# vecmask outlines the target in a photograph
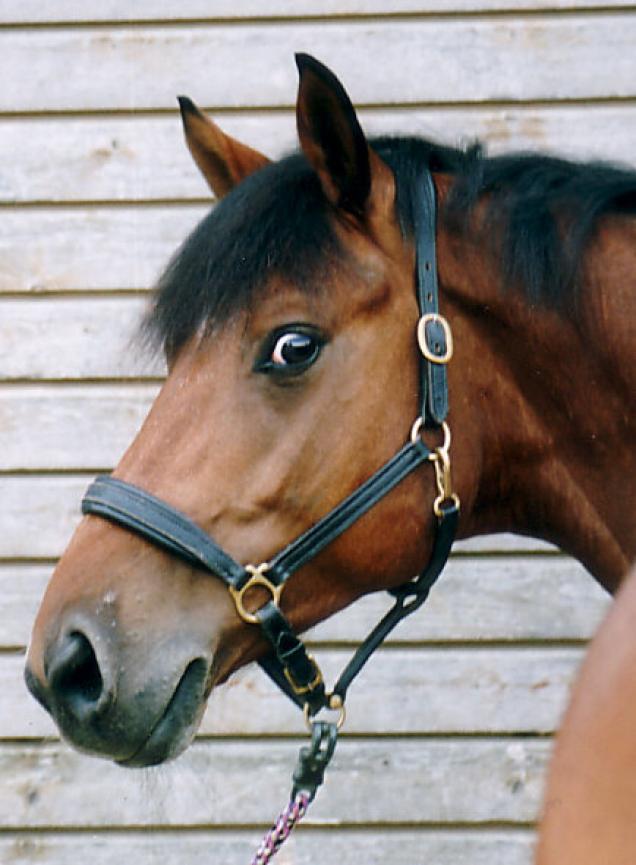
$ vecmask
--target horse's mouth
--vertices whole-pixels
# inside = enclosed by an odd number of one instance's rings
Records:
[[[153,766],[175,758],[188,747],[195,735],[205,708],[207,691],[208,665],[202,657],[190,662],[182,676],[165,710],[142,745],[131,756],[115,761],[122,767],[139,768]]]

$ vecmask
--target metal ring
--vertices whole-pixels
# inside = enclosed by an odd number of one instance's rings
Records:
[[[424,425],[423,417],[419,416],[413,423],[410,434],[410,439],[411,443],[416,444],[418,439],[422,437],[422,433]],[[443,444],[438,448],[444,451],[448,453],[451,442],[451,433],[450,428],[446,421],[443,421],[441,426],[444,434]],[[438,458],[437,453],[438,447],[431,451],[428,459],[434,461]]]
[[[411,429],[410,436],[410,440],[412,444],[416,444],[420,435],[420,433],[424,423],[423,417],[419,416],[414,422]]]
[[[339,712],[338,718],[336,722],[336,729],[339,731],[342,727],[346,719],[346,710],[344,702],[338,694],[331,694],[328,698],[328,702],[327,709]],[[310,707],[309,703],[305,703],[303,710],[303,714],[306,726],[310,732],[313,730],[312,724],[313,720],[310,714]]]
[[[272,601],[276,607],[280,607],[280,598],[285,585],[284,583],[277,585],[271,582],[265,575],[270,567],[269,563],[265,562],[256,566],[249,564],[245,566],[245,570],[252,575],[248,580],[240,589],[230,585],[228,588],[234,600],[237,612],[241,619],[250,624],[258,624],[259,620],[256,614],[258,610],[254,612],[250,612],[245,608],[243,599],[246,592],[256,586],[261,586],[270,592]],[[265,605],[261,605],[260,610]]]
[[[459,497],[456,493],[452,493],[446,496],[440,495],[434,500],[433,507],[434,514],[440,519],[444,516],[444,512],[441,506],[444,501],[452,501],[458,510],[460,507],[460,501]]]

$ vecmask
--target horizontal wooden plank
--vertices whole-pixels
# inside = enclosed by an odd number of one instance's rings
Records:
[[[0,557],[38,557],[51,558],[60,554],[76,522],[81,497],[88,481],[85,477],[6,477],[0,477],[0,492],[9,506],[4,508],[5,527],[11,526],[11,532],[19,532],[15,539],[7,539],[7,545],[3,547],[3,539],[0,535]],[[541,541],[517,535],[502,534],[474,538],[458,542],[457,550],[466,553],[509,553],[534,551],[541,552],[553,552],[555,548]],[[25,537],[24,526],[30,526],[35,519],[43,529],[53,513],[58,520],[58,532],[46,530],[36,547],[30,546],[34,540],[31,536]],[[32,503],[37,497],[42,506],[35,510]],[[56,496],[60,496],[61,508],[56,506]],[[83,365],[78,375],[86,375]],[[42,334],[47,330],[42,320]],[[140,370],[147,370],[147,366],[140,364]],[[24,540],[27,544],[26,548],[21,545]],[[42,339],[45,349],[48,344]],[[0,333],[2,324],[0,317]]]
[[[28,643],[32,626],[45,588],[51,575],[52,567],[48,565],[21,565],[0,563],[0,649],[25,647]]]
[[[158,390],[158,385],[150,385],[81,387],[38,386],[0,389],[0,428],[2,432],[2,448],[0,452],[0,470],[9,471],[43,469],[100,469],[113,467],[140,427]]]
[[[283,0],[270,0],[265,4],[260,0],[243,0],[238,4],[229,0],[183,0],[178,5],[169,0],[155,0],[151,3],[137,3],[132,6],[125,0],[59,0],[53,5],[43,5],[40,0],[4,0],[0,23],[37,23],[44,24],[53,23],[153,21],[208,20],[317,16],[421,14],[467,12],[546,10],[573,10],[599,7],[598,0],[390,0]],[[610,5],[615,8],[632,6],[631,0],[612,0]]]
[[[9,472],[57,469],[91,471],[112,468],[133,438],[148,409],[159,385],[65,385],[41,385],[0,388],[0,421],[5,434],[3,451],[0,455],[0,470]],[[101,299],[86,303],[91,312],[80,317],[81,324],[70,329],[72,334],[80,334],[80,342],[67,341],[50,324],[57,322],[54,314],[46,315],[47,307],[59,312],[63,304],[42,300],[35,305],[46,311],[38,316],[35,329],[32,319],[29,337],[17,343],[12,356],[13,365],[19,358],[22,365],[13,371],[16,378],[31,375],[54,375],[75,378],[83,376],[115,375],[126,371],[123,362],[129,362],[128,373],[140,375],[162,371],[158,359],[153,369],[148,357],[131,350],[125,330],[119,331],[121,316],[104,314],[104,308],[112,310],[112,303]],[[478,553],[533,551],[550,552],[555,548],[538,540],[516,536],[499,535],[480,537],[458,542],[457,552]],[[103,350],[109,333],[125,344],[109,353]],[[0,337],[3,321],[9,333],[15,336],[17,328],[10,328],[11,316],[6,316],[0,322]],[[41,355],[43,344],[57,362],[52,368],[46,363],[47,354]],[[87,323],[99,320],[100,333],[91,332]],[[105,371],[101,365],[110,359],[113,366]],[[96,339],[100,344],[100,352],[93,351]],[[13,494],[19,497],[19,485]],[[19,309],[24,305],[18,302],[14,305]],[[23,446],[28,439],[29,449]],[[61,315],[62,325],[67,319]]]
[[[371,659],[352,688],[348,699],[347,733],[370,735],[387,733],[407,735],[434,734],[505,734],[509,733],[540,734],[552,733],[558,728],[570,687],[583,654],[581,649],[545,649],[412,648],[379,650]],[[213,693],[200,732],[204,735],[255,735],[302,734],[303,722],[297,710],[255,664],[238,672],[231,681]],[[19,654],[0,654],[0,738],[41,737],[56,735],[52,721],[28,694],[21,677],[25,659]],[[333,683],[351,655],[347,650],[331,649],[315,653],[327,681]]]
[[[159,388],[157,384],[88,385],[79,383],[71,385],[28,385],[0,388],[0,427],[3,431],[0,470],[8,472],[45,470],[86,471],[110,470],[114,467],[140,427]],[[13,346],[6,374],[21,378],[42,375],[71,378],[128,375],[160,374],[164,369],[158,358],[152,366],[150,357],[141,351],[131,350],[131,337],[141,314],[137,301],[121,301],[97,299],[68,303],[75,315],[66,317],[59,301],[40,299],[33,307],[39,312],[36,328],[32,319],[29,335],[10,325],[16,320],[9,315],[0,320],[0,342],[4,326],[12,338],[7,341]],[[486,552],[516,550],[550,551],[555,548],[532,539],[507,539],[500,536],[488,536],[459,542],[457,551]],[[0,301],[0,311],[4,304],[23,313],[27,303]],[[127,317],[133,320],[128,329],[120,325]],[[51,321],[60,326],[51,330]],[[96,340],[101,350],[95,353]],[[129,308],[131,314],[120,313]]]
[[[137,296],[80,298],[68,297],[54,298],[43,296],[26,299],[0,299],[0,343],[3,347],[3,357],[1,379],[68,379],[130,377],[155,377],[163,373],[163,361],[144,348],[139,337],[139,330],[146,307],[146,300]]]
[[[509,733],[542,734],[555,732],[558,728],[572,682],[582,657],[582,650],[570,649],[527,650],[475,649],[398,649],[377,652],[351,689],[348,701],[347,733],[364,734],[504,734]],[[211,700],[201,732],[207,734],[243,732],[256,735],[299,732],[298,712],[280,698],[280,694],[256,666],[241,672]],[[318,653],[327,681],[334,682],[350,656],[348,652],[332,650]]]
[[[82,826],[226,826],[252,824],[269,825],[288,795],[291,774],[296,758],[299,742],[222,740],[197,742],[174,763],[153,772],[133,772],[75,753],[62,743],[37,746],[6,745],[0,748],[0,825],[3,829]],[[394,740],[341,740],[322,790],[304,821],[309,825],[357,824],[454,823],[529,822],[536,818],[550,743],[545,740],[416,739]]]
[[[612,600],[576,561],[563,556],[535,558],[526,556],[511,558],[502,556],[491,558],[452,558],[422,612],[404,621],[388,640],[391,645],[444,642],[496,641],[587,640],[594,634]],[[0,564],[0,648],[26,646],[37,609],[52,569],[51,565]],[[312,630],[308,638],[314,643],[354,644],[363,639],[388,608],[390,597],[380,594],[362,598],[349,608]]]
[[[159,388],[157,384],[135,385],[54,385],[0,387],[0,429],[2,433],[2,446],[0,450],[0,471],[69,470],[98,472],[113,469],[141,426]],[[100,364],[107,358],[103,347],[108,344],[105,333],[109,320],[112,324],[111,334],[118,343],[126,334],[117,330],[121,325],[117,315],[111,318],[100,314],[87,317],[81,327],[74,328],[80,335],[82,356],[61,340],[42,354],[43,344],[56,335],[48,332],[54,317],[42,319],[42,338],[36,342],[27,339],[12,351],[12,365],[20,351],[27,353],[32,364],[42,363],[41,372],[45,375],[59,374],[61,361],[66,357],[67,373],[85,375],[87,366],[92,370],[97,354]],[[111,354],[114,363],[119,364],[130,358],[132,352],[120,344],[121,356],[117,357],[116,345]],[[131,359],[141,361],[138,371],[148,370],[147,358],[134,352]],[[71,365],[81,368],[81,373],[74,373]],[[55,363],[48,362],[49,351]],[[0,343],[3,328],[0,322]],[[66,328],[61,326],[60,331],[66,333]],[[92,332],[87,322],[90,317]]]
[[[16,156],[0,165],[0,203],[197,199],[209,197],[207,186],[196,170],[183,141],[180,121],[175,117],[97,117],[44,119],[28,118],[0,120],[0,139],[5,150]],[[477,138],[485,142],[492,153],[517,149],[536,149],[583,158],[597,158],[633,162],[636,149],[636,106],[629,104],[611,105],[578,105],[495,108],[488,107],[364,110],[359,115],[368,135],[391,134],[423,135],[452,145]],[[229,133],[274,158],[293,150],[297,145],[294,117],[292,111],[235,113],[219,117],[221,125]]]
[[[0,532],[0,558],[52,558],[60,555],[68,542],[74,528],[80,519],[80,501],[90,479],[82,477],[43,478],[31,477],[0,477],[0,500],[2,504],[2,528]]]
[[[280,862],[295,865],[315,865],[319,862],[337,862],[341,865],[387,865],[412,865],[416,862],[431,862],[435,865],[531,865],[534,836],[530,830],[462,830],[392,829],[373,830],[338,827],[305,831],[301,827],[294,833],[279,856]],[[92,832],[89,836],[40,831],[26,835],[8,832],[0,836],[0,860],[16,865],[84,865],[89,858],[91,865],[110,865],[132,861],[137,865],[156,865],[160,860],[181,865],[200,865],[204,862],[218,862],[224,865],[244,865],[253,855],[262,837],[257,830],[206,830],[133,832]]]
[[[381,21],[366,20],[331,23],[266,24],[114,28],[8,29],[0,32],[0,81],[20,81],[20,87],[5,87],[0,94],[0,112],[21,112],[173,108],[175,93],[189,93],[200,103],[221,107],[293,105],[297,82],[292,53],[308,48],[343,77],[355,102],[367,104],[606,98],[628,98],[636,95],[636,15],[618,13],[609,15],[530,16],[525,18]],[[59,75],[62,68],[73,69],[73,75]],[[351,60],[351,46],[356,45],[355,60]],[[241,70],[230,79],[227,70]]]
[[[90,289],[145,289],[153,284],[175,250],[209,208],[200,206],[161,207],[156,205],[145,207],[56,208],[31,209],[13,208],[1,212],[3,231],[0,235],[0,294],[22,292],[37,294],[44,291],[70,291]]]
[[[470,554],[517,553],[531,552],[552,554],[559,551],[557,547],[548,543],[534,538],[504,533],[478,536],[457,541],[454,548],[457,552]]]
[[[0,500],[2,504],[2,528],[0,532],[0,558],[22,559],[53,558],[60,555],[67,544],[71,534],[80,517],[80,501],[91,478],[83,476],[39,476],[35,475],[15,476],[0,476]],[[504,535],[483,539],[477,546],[491,551],[499,549],[509,552],[536,549],[538,543],[520,536]],[[461,545],[463,549],[474,546],[473,542]]]
[[[586,640],[594,635],[611,602],[611,598],[577,561],[564,556],[537,558],[533,556],[474,558],[452,556],[422,612],[405,620],[390,639],[394,644],[419,642]],[[390,601],[383,595],[374,595],[357,601],[354,605],[311,631],[311,639],[317,642],[348,642],[362,640],[387,608]],[[492,544],[502,541],[503,536],[493,536]],[[520,541],[519,536],[509,535],[509,542]]]

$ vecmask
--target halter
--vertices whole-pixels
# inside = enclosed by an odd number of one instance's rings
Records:
[[[344,705],[348,688],[371,655],[401,620],[421,607],[448,558],[458,525],[459,500],[452,488],[450,466],[450,430],[445,420],[448,410],[447,365],[453,350],[450,326],[439,313],[435,239],[435,190],[429,170],[424,171],[416,198],[415,225],[417,260],[417,297],[421,316],[417,328],[417,339],[422,357],[422,409],[403,448],[330,512],[266,562],[241,565],[186,515],[131,483],[101,475],[89,487],[82,502],[82,513],[97,515],[126,528],[191,565],[210,573],[226,584],[242,621],[259,626],[274,650],[259,663],[282,691],[304,710],[307,721],[325,707],[340,711],[340,724],[344,719]],[[435,533],[431,559],[418,577],[391,591],[396,602],[357,649],[329,694],[326,690],[322,672],[280,609],[281,595],[290,576],[317,555],[424,462],[433,462],[438,496],[434,499]],[[430,450],[421,437],[425,428],[442,428],[444,443]],[[257,609],[251,609],[247,597],[256,586],[270,594],[268,600]]]

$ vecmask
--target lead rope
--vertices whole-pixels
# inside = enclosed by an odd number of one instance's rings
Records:
[[[312,735],[311,744],[300,749],[297,766],[293,774],[293,785],[289,803],[264,837],[250,865],[268,865],[299,822],[303,819],[323,780],[325,771],[334,753],[338,734],[346,716],[344,700],[348,686],[372,652],[400,620],[424,603],[446,560],[454,537],[460,501],[453,489],[449,451],[451,439],[449,426],[444,421],[442,425],[445,441],[431,452],[429,459],[434,465],[438,495],[433,504],[433,511],[441,527],[448,520],[452,526],[450,534],[440,532],[439,527],[434,546],[434,552],[428,567],[418,578],[395,591],[396,603],[366,639],[342,673],[331,694],[325,696],[326,708],[340,712],[336,723],[312,721],[310,704],[306,703],[304,709],[305,721]],[[411,442],[416,442],[423,431],[424,421],[419,417],[411,431]],[[441,553],[436,549],[439,544]]]
[[[301,792],[295,797],[282,812],[278,819],[262,840],[256,853],[251,861],[250,865],[267,865],[287,839],[297,824],[305,815],[311,800],[307,792]]]
[[[250,865],[267,865],[290,835],[295,826],[301,821],[324,779],[324,773],[333,755],[337,741],[338,731],[344,719],[344,707],[341,707],[340,717],[336,723],[314,721],[310,723],[311,737],[311,744],[300,749],[297,765],[293,775],[293,785],[289,803],[264,837]]]

